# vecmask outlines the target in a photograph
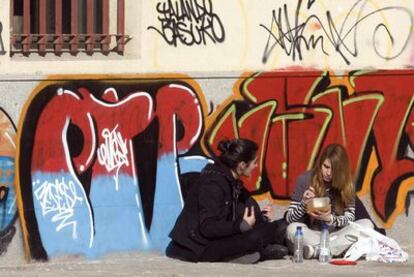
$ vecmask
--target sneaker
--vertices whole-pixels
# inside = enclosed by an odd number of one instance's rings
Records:
[[[288,255],[288,248],[282,245],[276,244],[268,244],[263,250],[262,256],[262,260],[279,259],[283,259],[284,256]]]
[[[229,260],[228,262],[240,264],[252,264],[257,263],[260,259],[261,256],[259,252],[252,252],[254,253],[247,254],[234,259]]]
[[[311,245],[305,245],[303,249],[303,255],[304,259],[309,259],[316,258],[316,252],[317,252],[315,248]]]

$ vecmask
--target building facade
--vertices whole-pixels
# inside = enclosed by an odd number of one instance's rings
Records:
[[[414,245],[408,231],[414,227],[412,198],[414,183],[413,121],[414,51],[412,36],[414,17],[414,1],[315,0],[277,1],[225,0],[0,0],[0,101],[2,128],[0,144],[0,164],[1,172],[0,199],[1,209],[0,252],[19,246],[27,258],[44,259],[65,255],[81,255],[94,259],[112,252],[126,251],[163,250],[168,242],[168,233],[181,209],[192,179],[215,154],[218,141],[223,138],[247,137],[259,144],[259,166],[250,179],[244,180],[247,187],[259,201],[273,201],[278,218],[284,215],[299,172],[311,168],[315,158],[324,146],[334,142],[344,144],[349,152],[357,195],[371,218],[404,246]],[[2,255],[15,255],[12,250]]]

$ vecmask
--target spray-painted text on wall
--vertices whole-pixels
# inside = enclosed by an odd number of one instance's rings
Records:
[[[161,25],[160,27],[153,26],[149,26],[147,30],[154,30],[170,45],[177,47],[178,43],[189,46],[194,45],[205,45],[210,42],[214,43],[222,43],[225,39],[225,31],[224,26],[219,16],[213,10],[213,5],[212,0],[162,0],[157,3],[156,8],[158,15],[158,20]]]
[[[270,25],[260,24],[268,37],[263,51],[262,62],[267,63],[271,55],[279,51],[291,57],[292,61],[303,60],[309,50],[331,57],[339,57],[346,65],[350,65],[354,59],[358,57],[362,47],[370,48],[380,58],[384,60],[391,60],[399,57],[406,48],[411,37],[411,31],[414,21],[411,11],[403,7],[397,6],[391,6],[377,7],[364,0],[355,1],[348,11],[338,10],[327,10],[323,15],[319,8],[318,13],[313,13],[314,1],[308,2],[307,9],[302,4],[302,0],[298,0],[293,12],[288,12],[288,3],[272,11],[272,19]],[[393,23],[393,18],[398,18],[407,24],[402,25]],[[366,32],[360,30],[365,27],[370,27]],[[398,33],[400,39],[395,39]]]

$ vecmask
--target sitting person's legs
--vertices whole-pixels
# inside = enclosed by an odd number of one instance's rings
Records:
[[[331,239],[330,242],[330,247],[332,256],[339,256],[343,254],[353,243],[357,241],[360,237],[359,231],[356,230],[349,225],[337,231],[330,234]],[[368,219],[361,219],[354,222],[366,227],[374,229],[372,221]]]
[[[295,234],[298,226],[302,227],[303,236],[304,252],[304,258],[306,259],[317,258],[317,249],[319,245],[320,241],[320,236],[321,232],[315,230],[309,229],[307,225],[303,223],[295,222],[288,225],[286,233],[286,237],[289,253],[293,254],[294,250],[294,244]]]
[[[171,241],[167,247],[166,250],[166,254],[168,257],[181,260],[186,261],[196,262],[196,257],[194,253],[190,250],[189,249],[178,244],[173,241]]]
[[[296,231],[298,226],[302,227],[304,245],[308,245],[315,246],[319,245],[320,241],[320,231],[313,230],[309,229],[307,225],[303,223],[295,222],[290,224],[289,224],[287,228],[286,235],[287,242],[290,253],[293,253],[294,240]]]
[[[261,260],[277,259],[281,259],[288,254],[288,250],[285,245],[286,244],[285,239],[286,233],[286,229],[288,224],[285,219],[280,219],[275,221],[271,222],[264,223],[257,226],[255,228],[261,235],[263,239],[263,249],[261,253]]]
[[[226,261],[248,254],[255,252],[261,252],[262,250],[263,240],[259,232],[253,229],[249,231],[232,236],[212,241],[209,243],[199,259],[199,261],[210,262],[222,261]]]
[[[210,242],[200,258],[199,261],[228,261],[238,257],[253,253],[258,251],[260,260],[273,259],[280,259],[288,254],[286,247],[282,245],[284,241],[286,225],[284,220],[277,221],[261,224],[249,231],[229,237]]]
[[[284,219],[280,219],[272,222],[263,223],[258,225],[253,228],[258,231],[261,235],[263,239],[263,243],[265,246],[269,244],[277,244],[284,245],[285,243],[286,229],[288,225],[288,224]]]
[[[304,258],[316,258],[318,253],[318,249],[320,242],[320,231],[311,230],[305,224],[301,223],[292,223],[287,227],[287,231],[286,233],[289,252],[293,253],[294,242],[294,238],[297,226],[301,226],[303,234],[304,240]],[[330,244],[331,256],[336,257],[342,255],[352,244],[358,240],[360,236],[358,231],[357,231],[349,225],[335,232],[330,233]],[[373,228],[372,220],[366,219],[362,219],[355,222],[366,227]]]

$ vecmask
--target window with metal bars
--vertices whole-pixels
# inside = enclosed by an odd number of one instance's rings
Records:
[[[130,36],[125,34],[125,0],[116,0],[116,5],[110,5],[110,0],[11,0],[10,6],[11,46],[10,56],[19,53],[27,56],[33,53],[37,53],[43,56],[49,53],[53,53],[59,56],[64,52],[68,52],[73,55],[77,55],[80,52],[85,52],[89,55],[98,52],[108,55],[111,51],[120,54],[124,54],[125,44],[130,40]],[[110,33],[110,24],[116,27],[116,33]],[[110,9],[117,10],[110,13]]]

